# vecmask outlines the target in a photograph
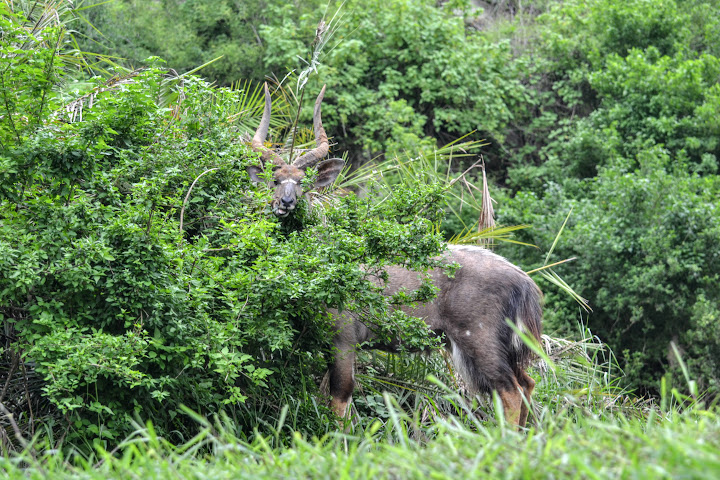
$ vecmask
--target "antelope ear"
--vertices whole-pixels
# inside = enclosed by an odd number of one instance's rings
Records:
[[[247,171],[252,181],[256,183],[260,183],[265,182],[257,175],[263,173],[263,169],[258,166],[252,165],[246,167],[246,171]]]
[[[337,158],[332,158],[319,163],[317,167],[318,174],[314,186],[316,188],[322,188],[332,184],[336,179],[345,166],[345,162],[341,159]]]

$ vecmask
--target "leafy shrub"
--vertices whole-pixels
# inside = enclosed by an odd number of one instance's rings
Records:
[[[657,57],[658,52],[652,48],[644,52],[633,50],[626,58],[612,57],[608,58],[605,69],[592,75],[591,82],[603,100],[601,108],[592,115],[592,122],[596,128],[616,128],[619,136],[625,140],[620,146],[625,157],[632,157],[646,144],[664,145],[675,155],[686,157],[694,163],[700,163],[703,156],[709,155],[716,158],[720,155],[719,134],[717,118],[720,113],[720,104],[717,100],[720,90],[720,59],[710,55],[703,55],[696,59],[685,59],[680,53],[673,57]]]
[[[683,3],[649,0],[618,1],[614,0],[594,0],[590,2],[559,2],[538,18],[539,28],[537,46],[524,52],[530,66],[526,81],[532,86],[528,109],[518,109],[516,133],[507,135],[513,152],[512,167],[508,173],[511,186],[517,191],[524,188],[543,189],[541,176],[562,184],[564,177],[588,178],[597,175],[597,169],[616,154],[632,159],[645,147],[662,144],[674,154],[689,158],[699,170],[708,171],[717,153],[717,59],[706,37],[714,28],[718,2],[701,0]],[[708,14],[700,17],[698,11]]]
[[[222,57],[205,68],[202,73],[225,87],[244,79],[262,80],[265,74],[262,58],[263,48],[257,37],[257,25],[270,21],[263,9],[265,2],[236,2],[225,0],[204,0],[149,2],[133,0],[94,5],[80,12],[87,21],[77,21],[73,26],[79,32],[78,39],[83,50],[111,56],[114,60],[135,68],[149,65],[147,58],[156,56],[165,59],[174,70],[184,72]]]
[[[587,318],[588,326],[618,353],[627,375],[625,382],[646,391],[656,391],[660,374],[676,365],[668,349],[671,341],[678,343],[685,353],[685,359],[691,366],[701,385],[717,394],[720,365],[709,353],[717,348],[712,336],[720,314],[716,304],[720,294],[718,279],[720,256],[716,243],[720,222],[717,212],[720,183],[717,176],[700,176],[689,171],[687,163],[670,157],[665,150],[656,147],[641,152],[635,161],[617,160],[614,165],[603,168],[595,179],[584,181],[579,188],[587,191],[582,197],[570,189],[549,185],[543,197],[524,194],[513,199],[502,215],[504,223],[514,223],[518,217],[543,224],[528,237],[544,250],[553,242],[553,236],[572,206],[570,221],[556,252],[559,258],[577,257],[577,261],[562,267],[563,278],[589,299],[593,311]],[[575,317],[576,306],[551,292],[547,302],[555,306],[545,311],[550,331],[567,332],[567,319]],[[522,250],[516,255],[527,255],[530,251]]]
[[[388,331],[406,332],[408,344],[427,342],[423,321],[388,313],[388,301],[367,277],[392,261],[424,270],[441,248],[440,237],[432,232],[441,215],[442,186],[432,184],[415,190],[395,188],[382,203],[347,195],[321,209],[300,211],[300,230],[281,223],[268,212],[269,190],[252,186],[244,168],[259,160],[240,140],[232,118],[243,93],[214,88],[193,76],[171,83],[161,68],[149,68],[104,84],[96,80],[83,100],[83,116],[72,121],[62,112],[59,94],[48,95],[46,109],[30,110],[56,76],[53,68],[29,71],[18,56],[3,56],[0,67],[10,94],[24,101],[2,118],[4,172],[0,192],[0,319],[8,333],[3,370],[21,388],[23,369],[43,378],[33,393],[50,401],[57,426],[70,429],[67,438],[75,444],[85,440],[115,442],[132,432],[134,417],[152,421],[161,433],[175,439],[187,438],[196,426],[182,412],[183,405],[205,415],[224,410],[236,418],[243,437],[273,421],[290,397],[297,406],[297,429],[315,432],[326,428],[322,414],[302,416],[313,407],[316,379],[324,373],[331,328],[324,307],[376,312],[373,317]],[[36,422],[20,396],[5,400],[21,418]],[[33,58],[55,55],[54,44],[33,44]],[[20,15],[2,25],[10,31],[24,30],[25,20]],[[158,99],[174,88],[176,104],[165,108]],[[8,125],[19,117],[26,122],[22,134]]]
[[[493,43],[465,26],[463,14],[469,14],[470,4],[464,1],[450,2],[441,7],[429,0],[393,0],[389,1],[345,2],[341,10],[343,34],[324,59],[324,68],[317,80],[329,86],[326,106],[328,130],[335,133],[343,148],[356,152],[353,161],[359,164],[380,154],[410,151],[432,145],[438,140],[454,139],[474,130],[502,141],[504,129],[513,118],[513,112],[527,99],[525,89],[517,78],[518,65],[512,62],[512,53],[508,42]],[[275,72],[301,67],[297,57],[303,58],[306,47],[313,39],[322,10],[315,16],[292,16],[293,7],[289,4],[271,11],[287,20],[283,23],[263,26],[260,31],[266,43],[266,65]]]

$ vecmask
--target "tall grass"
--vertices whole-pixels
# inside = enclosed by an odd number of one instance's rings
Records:
[[[435,417],[432,422],[423,422],[416,411],[405,411],[395,396],[383,394],[384,419],[376,418],[347,433],[335,428],[321,437],[307,438],[287,427],[288,408],[270,434],[256,436],[251,442],[236,437],[231,419],[221,416],[211,420],[195,417],[202,427],[197,436],[176,447],[157,435],[151,424],[137,425],[137,431],[111,453],[98,446],[90,457],[39,448],[43,444],[29,445],[23,452],[0,459],[0,471],[8,478],[219,478],[472,478],[486,475],[495,478],[716,478],[720,473],[720,417],[716,407],[708,408],[698,401],[681,408],[677,401],[661,402],[663,406],[636,400],[605,381],[608,364],[604,361],[583,365],[588,358],[600,359],[601,346],[589,338],[573,345],[557,343],[558,351],[572,352],[584,360],[557,357],[558,365],[571,360],[581,370],[595,373],[582,379],[574,374],[549,373],[539,385],[534,422],[529,429],[519,432],[499,421],[482,421],[461,411],[470,408],[461,397],[438,385],[445,392],[446,400],[460,409],[455,413]],[[288,443],[282,446],[283,431],[289,433]]]
[[[358,378],[362,387],[354,400],[361,419],[343,428],[326,418],[328,428],[323,436],[308,438],[293,429],[293,405],[283,408],[275,425],[249,439],[239,433],[232,419],[223,413],[210,420],[187,412],[200,426],[198,435],[176,446],[158,435],[151,424],[137,424],[135,433],[110,452],[98,443],[91,454],[48,448],[53,439],[36,437],[21,452],[0,457],[0,472],[8,479],[33,478],[243,478],[469,478],[479,476],[498,478],[716,478],[720,475],[720,415],[716,406],[707,406],[692,388],[691,373],[676,387],[665,382],[664,396],[659,403],[636,398],[616,386],[617,368],[612,353],[581,325],[579,342],[543,337],[548,357],[536,365],[535,375],[539,380],[530,427],[519,432],[504,423],[502,415],[459,394],[441,356],[398,357],[384,354],[367,354]],[[429,372],[441,372],[442,379],[423,380]]]

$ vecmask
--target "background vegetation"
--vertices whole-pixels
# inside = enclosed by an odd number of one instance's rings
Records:
[[[208,49],[191,60],[188,53],[214,42],[253,50],[242,61],[231,55],[212,64],[202,73],[224,85],[242,77],[260,81],[271,73],[281,79],[289,69],[302,69],[320,17],[328,19],[340,8],[340,28],[331,40],[320,71],[310,79],[309,90],[328,84],[324,108],[327,130],[356,167],[372,159],[426,151],[474,131],[470,139],[487,139],[483,153],[501,205],[497,210],[500,224],[532,224],[521,238],[541,247],[536,252],[522,247],[502,247],[500,251],[527,268],[540,265],[566,215],[573,209],[564,237],[555,250],[557,259],[575,257],[579,260],[562,268],[563,277],[588,299],[593,309],[587,324],[616,351],[625,369],[627,384],[646,392],[657,392],[658,378],[669,366],[668,345],[671,339],[682,345],[704,388],[715,389],[720,372],[716,352],[719,289],[717,236],[718,160],[720,153],[720,24],[717,1],[617,0],[512,2],[422,1],[401,0],[362,2],[267,2],[251,7],[235,2],[185,2],[117,2],[88,11],[101,32],[107,32],[104,46],[138,64],[148,52],[139,47],[166,37],[164,32],[179,22],[201,40],[185,43],[166,40],[152,54],[166,54],[170,65],[181,71],[209,60],[223,48]],[[573,301],[546,288],[549,297],[546,323],[550,330],[564,334],[572,330],[578,317]],[[121,15],[138,25],[136,42],[113,34]],[[230,79],[216,70],[234,65],[247,69]],[[444,223],[448,237],[463,229],[463,225],[455,221]],[[477,218],[468,209],[462,218],[468,228]],[[166,24],[142,34],[149,21]],[[453,167],[460,172],[467,165],[460,161]],[[85,39],[88,50],[98,46]],[[160,7],[172,13],[158,16]]]
[[[314,463],[290,462],[296,456],[345,458],[347,468],[417,476],[474,464],[467,471],[527,477],[548,467],[565,476],[676,475],[700,476],[717,470],[718,415],[698,398],[716,399],[720,374],[720,201],[720,5],[717,0],[468,1],[390,0],[379,2],[165,0],[149,2],[120,0],[88,8],[63,2],[2,2],[0,63],[0,317],[4,326],[0,401],[15,417],[3,417],[2,448],[24,450],[1,467],[16,476],[15,465],[33,464],[36,470],[94,464],[119,473],[161,451],[142,468],[176,470],[180,462],[212,450],[218,470],[239,464],[309,475]],[[546,296],[545,331],[577,340],[580,320],[583,348],[557,346],[559,366],[539,384],[535,426],[526,437],[471,419],[461,401],[421,378],[444,370],[442,358],[420,361],[378,355],[358,373],[364,388],[354,402],[365,420],[353,427],[357,437],[306,439],[335,429],[316,387],[325,369],[328,325],[317,304],[370,311],[392,328],[404,328],[408,342],[424,342],[413,320],[392,315],[359,266],[405,263],[422,271],[447,237],[475,228],[478,212],[436,180],[455,177],[477,159],[456,154],[482,143],[501,225],[532,224],[517,235],[539,249],[503,243],[497,250],[527,270],[572,256],[559,273],[591,303],[592,314],[581,313],[573,300],[539,277]],[[322,115],[329,134],[353,167],[400,165],[360,197],[326,194],[323,205],[303,209],[295,226],[278,223],[265,209],[269,192],[251,185],[243,167],[258,161],[241,137],[258,121],[257,84],[269,75],[281,79],[308,66],[321,17],[334,28],[306,87],[309,94],[328,84]],[[282,143],[299,99],[292,76],[274,96],[273,142]],[[661,404],[641,403],[615,389],[617,385],[661,399]],[[451,460],[421,468],[422,447]],[[615,353],[586,349],[593,333]],[[411,418],[381,392],[393,388]],[[407,468],[383,464],[386,456],[408,458]],[[670,387],[672,376],[684,379],[686,397]],[[183,73],[223,55],[200,71],[205,80]],[[309,124],[311,105],[303,101],[300,124]],[[122,442],[123,460],[104,458]],[[469,450],[452,448],[452,438],[464,438]],[[465,144],[436,149],[469,133]],[[208,424],[203,418],[222,412],[221,420]],[[570,212],[559,243],[552,244]],[[592,457],[596,445],[605,456]]]

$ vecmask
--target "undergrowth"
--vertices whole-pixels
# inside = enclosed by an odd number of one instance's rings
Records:
[[[444,360],[439,356],[396,358],[371,354],[361,368],[369,375],[357,375],[363,387],[354,400],[362,419],[343,428],[329,421],[326,434],[309,438],[292,429],[292,405],[284,407],[268,434],[257,434],[250,440],[240,437],[233,419],[223,413],[209,420],[187,409],[186,414],[200,425],[196,436],[177,446],[158,434],[151,422],[135,424],[136,430],[111,452],[97,444],[92,454],[45,447],[53,443],[39,437],[26,441],[24,450],[0,458],[0,471],[8,478],[171,478],[368,478],[470,478],[481,474],[497,478],[712,478],[720,474],[720,415],[716,404],[708,404],[695,389],[689,371],[682,385],[673,386],[670,378],[663,379],[663,395],[659,403],[637,398],[615,386],[616,368],[612,354],[584,328],[584,339],[575,343],[545,337],[548,356],[533,373],[544,373],[537,387],[531,426],[519,432],[504,423],[502,414],[491,414],[469,401],[435,377],[424,383],[404,376],[414,370],[418,376],[434,370]],[[406,385],[393,379],[401,372]],[[442,380],[454,382],[451,371]]]

